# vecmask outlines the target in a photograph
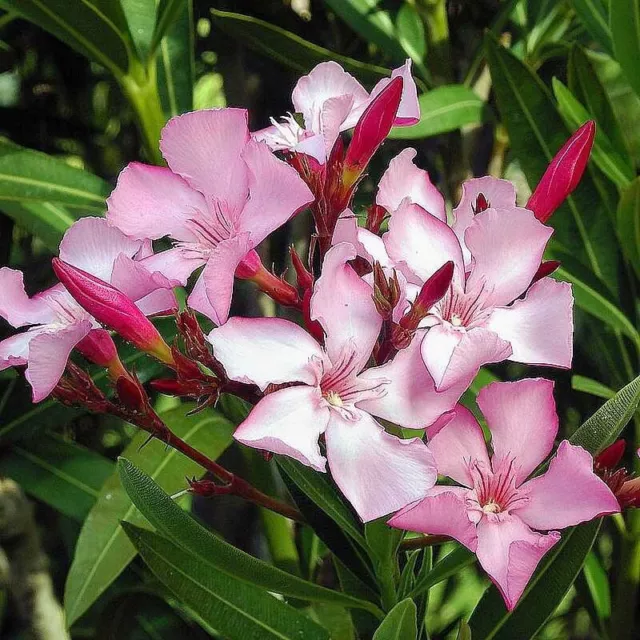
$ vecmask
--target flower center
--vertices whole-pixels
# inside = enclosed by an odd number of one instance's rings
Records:
[[[330,405],[337,407],[343,407],[344,403],[340,395],[335,391],[331,390],[325,394],[325,398]]]
[[[451,315],[450,323],[455,327],[459,327],[462,326],[462,319],[459,315],[455,313]]]
[[[502,509],[499,504],[492,499],[490,499],[487,503],[482,506],[482,511],[487,514],[492,513],[498,513],[502,511]]]

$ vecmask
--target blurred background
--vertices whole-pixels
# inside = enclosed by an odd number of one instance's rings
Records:
[[[33,293],[54,283],[50,262],[63,231],[79,216],[104,214],[104,201],[122,168],[132,160],[159,162],[153,137],[166,118],[191,109],[238,106],[249,108],[251,129],[260,129],[292,109],[291,92],[298,77],[323,60],[335,59],[370,89],[386,72],[411,57],[423,115],[417,126],[395,131],[374,159],[354,203],[357,214],[374,198],[378,179],[392,157],[407,145],[418,149],[416,164],[428,171],[451,207],[456,205],[464,178],[489,174],[515,181],[522,204],[563,141],[588,118],[597,120],[598,134],[590,169],[572,200],[554,215],[555,238],[547,257],[563,261],[559,276],[573,282],[577,302],[574,370],[561,372],[509,364],[483,372],[464,400],[473,408],[474,393],[490,380],[542,375],[556,379],[556,398],[566,436],[608,398],[638,373],[637,295],[640,242],[640,188],[636,179],[640,150],[640,79],[636,70],[640,46],[626,30],[633,2],[595,0],[253,0],[158,2],[154,0],[0,0],[0,265],[24,270],[27,291]],[[130,510],[114,477],[114,460],[124,450],[175,493],[197,470],[153,443],[141,449],[143,439],[130,425],[46,402],[32,406],[25,380],[11,369],[0,372],[0,639],[65,638],[60,609],[64,594],[73,638],[171,639],[216,637],[167,594],[137,558],[116,523]],[[628,638],[638,637],[637,581],[627,574],[624,558],[640,535],[640,529],[630,516],[625,535],[609,521],[572,588],[537,637],[545,639],[604,638],[611,616],[625,616]],[[458,620],[474,608],[488,582],[473,565],[430,590],[427,625],[432,639],[456,637]],[[222,499],[193,504],[194,511],[234,544],[286,567],[288,550],[278,558],[265,542],[265,520],[247,504]],[[302,251],[310,220],[301,215],[261,248],[265,261],[284,271],[291,242]],[[135,67],[154,26],[152,9],[175,4],[151,74]],[[336,579],[309,531],[301,530],[296,551],[304,560],[307,574],[330,586]],[[229,426],[203,423],[202,430],[218,428],[218,447],[228,465],[246,474],[258,464],[230,443]],[[259,314],[273,311],[241,287],[235,299],[236,312]],[[185,428],[182,411],[167,397],[157,397],[157,408],[178,431]],[[128,62],[121,63],[113,33],[120,27],[112,12],[128,24]],[[154,364],[141,359],[134,366],[145,381],[155,374]],[[347,627],[342,633],[337,612],[335,638],[350,638]],[[10,334],[8,326],[0,325],[0,339]],[[84,14],[89,4],[101,12]],[[630,426],[626,438],[638,441]]]

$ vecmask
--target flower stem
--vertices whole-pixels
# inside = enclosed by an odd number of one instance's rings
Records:
[[[451,537],[440,535],[428,535],[424,536],[406,539],[401,542],[399,549],[402,551],[407,551],[440,545],[451,541]]]

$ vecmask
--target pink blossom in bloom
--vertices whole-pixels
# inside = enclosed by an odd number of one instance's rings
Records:
[[[570,285],[539,274],[543,252],[553,231],[537,220],[531,211],[515,206],[515,191],[509,182],[488,177],[470,180],[463,185],[463,197],[454,211],[455,220],[451,226],[447,224],[444,211],[426,174],[410,164],[411,157],[405,149],[391,164],[381,181],[377,199],[390,212],[389,231],[380,237],[359,226],[349,210],[341,216],[333,241],[350,241],[357,246],[359,255],[388,269],[395,268],[406,278],[409,298],[446,262],[454,262],[454,275],[449,291],[432,309],[420,326],[430,327],[422,344],[423,359],[439,390],[443,390],[483,364],[508,358],[521,363],[569,367],[572,359],[573,299]],[[396,170],[399,165],[407,165],[404,171]]]
[[[185,284],[191,273],[201,266],[205,267],[188,299],[188,305],[206,315],[219,325],[228,318],[236,269],[242,277],[251,277],[262,265],[254,249],[268,234],[282,225],[313,200],[312,194],[293,168],[276,158],[265,144],[250,140],[246,110],[229,108],[197,111],[172,118],[163,130],[160,146],[169,168],[130,163],[120,174],[117,185],[107,202],[109,223],[133,238],[155,240],[169,235],[175,247],[148,258],[149,267]]]
[[[566,440],[562,442],[544,474],[527,479],[551,452],[558,429],[558,421],[553,394],[553,382],[542,379],[527,379],[511,383],[493,383],[478,393],[478,403],[491,430],[493,456],[489,455],[480,425],[466,408],[458,407],[452,420],[430,430],[429,446],[435,457],[439,474],[450,477],[458,486],[435,486],[424,499],[403,509],[389,521],[390,526],[419,532],[451,536],[476,554],[481,565],[499,589],[509,610],[514,608],[542,556],[560,539],[560,529],[619,511],[617,500],[608,487],[593,471],[593,458],[588,452]]]
[[[327,463],[338,486],[364,521],[375,519],[422,497],[436,480],[431,453],[420,439],[402,440],[387,433],[372,415],[391,421],[404,427],[421,428],[432,423],[453,407],[471,379],[445,393],[436,393],[433,382],[422,363],[418,340],[389,362],[377,368],[366,368],[383,322],[373,303],[371,286],[359,278],[348,262],[356,256],[353,245],[342,243],[331,248],[325,257],[322,274],[315,284],[310,309],[311,318],[319,322],[325,334],[324,348],[297,324],[278,318],[232,318],[223,326],[212,331],[209,337],[214,353],[232,380],[255,384],[266,393],[235,433],[235,438],[246,445],[289,456],[319,471],[325,471]],[[326,443],[326,458],[319,445],[321,435]]]
[[[27,365],[26,377],[33,389],[33,399],[37,403],[51,393],[63,373],[70,353],[74,347],[85,345],[89,351],[94,330],[98,331],[98,323],[73,298],[61,283],[30,298],[25,293],[22,273],[4,266],[0,271],[0,288],[3,293],[0,303],[0,315],[15,328],[29,328],[0,342],[0,370],[13,366]],[[100,218],[83,218],[74,224],[66,233],[60,245],[60,257],[67,262],[113,284],[137,302],[137,307],[149,316],[175,309],[177,305],[171,287],[173,283],[160,274],[147,271],[140,263],[150,254],[148,244],[129,238]],[[94,339],[104,339],[103,333],[98,333]]]
[[[419,121],[420,114],[416,87],[411,74],[411,61],[407,60],[405,64],[391,73],[391,77],[380,80],[369,94],[353,76],[343,70],[337,63],[332,61],[320,63],[307,75],[300,78],[292,94],[293,109],[302,116],[302,125],[291,113],[280,122],[272,118],[272,125],[253,134],[254,138],[266,142],[274,151],[283,150],[305,154],[324,164],[331,152],[340,132],[353,128],[373,99],[389,84],[390,80],[400,76],[403,80],[403,89],[401,101],[394,122],[396,126],[412,125]]]

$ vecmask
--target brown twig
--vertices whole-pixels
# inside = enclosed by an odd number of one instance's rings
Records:
[[[414,538],[406,539],[401,542],[399,547],[401,551],[409,551],[443,544],[452,540],[449,536],[439,535],[428,535]]]

